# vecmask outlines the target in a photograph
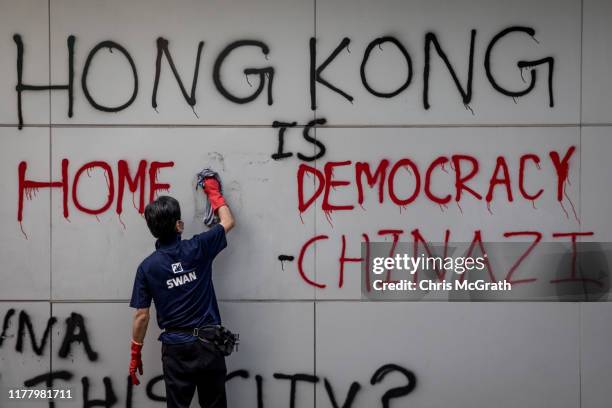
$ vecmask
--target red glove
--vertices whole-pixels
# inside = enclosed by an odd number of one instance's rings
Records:
[[[143,373],[143,366],[141,356],[141,350],[143,345],[132,340],[131,343],[131,358],[129,366],[129,372],[131,379],[133,385],[139,385],[140,383],[136,375],[136,370],[138,369],[140,375],[144,374]]]
[[[214,212],[215,211],[226,204],[225,200],[220,191],[220,187],[218,182],[214,177],[209,177],[204,180],[204,191],[208,198],[212,208]]]

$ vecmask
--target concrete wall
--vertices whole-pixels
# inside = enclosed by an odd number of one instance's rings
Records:
[[[187,1],[1,0],[0,5],[0,163],[1,174],[0,285],[0,407],[46,406],[49,402],[8,400],[8,389],[43,386],[49,371],[56,377],[52,387],[73,390],[73,399],[56,401],[57,407],[86,406],[86,399],[106,399],[111,407],[161,407],[164,394],[157,327],[152,320],[144,350],[144,386],[130,388],[127,382],[131,313],[128,303],[136,267],[154,246],[139,210],[141,190],[120,192],[120,166],[127,164],[131,175],[144,165],[144,204],[160,182],[181,202],[187,237],[202,230],[202,194],[194,189],[195,173],[208,164],[220,172],[239,226],[230,234],[228,249],[216,260],[214,277],[224,322],[242,335],[241,350],[227,359],[233,378],[227,382],[231,407],[362,407],[382,405],[388,390],[397,389],[391,407],[607,407],[610,403],[612,308],[610,303],[533,303],[361,302],[359,264],[340,261],[344,239],[346,257],[358,258],[364,234],[372,241],[392,241],[394,229],[402,241],[412,241],[414,229],[431,241],[443,241],[447,229],[453,241],[471,241],[479,230],[485,241],[527,240],[526,236],[504,237],[510,232],[539,231],[543,241],[570,241],[557,233],[594,232],[587,240],[611,242],[612,110],[612,26],[612,6],[604,0],[432,1],[279,0]],[[383,201],[365,184],[363,203],[359,202],[354,163],[369,162],[373,171],[385,158],[392,165],[407,157],[416,165],[422,182],[414,202],[397,206],[385,185]],[[482,198],[466,193],[456,199],[456,166],[435,167],[430,184],[423,181],[428,167],[436,158],[462,154],[477,159],[480,170],[468,183]],[[199,40],[203,42],[195,99],[189,103],[181,93],[165,56],[161,60],[156,104],[153,108],[158,37],[164,37],[188,95],[191,89]],[[299,190],[308,198],[316,192],[319,180],[307,175],[300,181],[299,166],[308,165],[322,173],[334,161],[338,165],[326,175],[351,184],[330,188],[300,212]],[[41,90],[17,90],[20,59],[23,85],[68,85],[70,68],[68,38],[74,34],[72,89]],[[508,164],[512,201],[503,185],[494,187],[492,200],[485,199],[500,156]],[[338,53],[319,75],[346,95],[312,80],[310,38],[315,38],[317,68],[340,46]],[[406,198],[416,187],[414,171],[399,169],[394,184],[397,197]],[[237,40],[257,40],[270,49],[251,46],[233,49],[215,77],[215,61]],[[525,286],[527,292],[556,292],[544,265],[538,280]],[[274,160],[280,136],[274,121],[297,123],[284,132],[284,150],[292,156]],[[562,179],[549,153],[556,152],[563,158],[571,149],[567,179]],[[532,201],[520,189],[520,162],[528,153],[541,159],[527,162],[523,187],[527,193],[544,192]],[[432,33],[457,75],[458,87],[431,40],[428,69],[426,48]],[[263,91],[249,103],[234,103],[219,88],[242,99],[256,92],[263,80]],[[452,195],[448,205],[439,205],[424,193],[425,183],[436,196]],[[395,37],[409,56],[411,70],[402,51],[391,42],[371,43],[381,37]],[[375,96],[363,83],[381,94],[398,90],[410,75],[410,85],[393,97]],[[468,84],[471,29],[474,33],[471,93]],[[274,74],[245,74],[245,68],[271,68]],[[493,43],[495,36],[510,27],[529,28],[512,32]],[[359,71],[369,46],[370,51],[363,80]],[[329,211],[327,205],[352,205],[352,209]],[[66,182],[51,188],[26,182]],[[103,46],[92,52],[103,41],[112,41],[124,48]],[[520,70],[517,60],[538,65]],[[290,375],[299,378],[292,397]],[[315,127],[307,126],[315,119],[327,121]],[[21,59],[15,33],[23,44]],[[281,263],[278,255],[295,257]]]

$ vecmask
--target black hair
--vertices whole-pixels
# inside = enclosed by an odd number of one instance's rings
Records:
[[[148,227],[153,236],[163,241],[168,241],[175,237],[177,233],[176,226],[176,222],[181,219],[181,214],[179,202],[171,196],[161,196],[147,205],[144,213],[147,224]]]

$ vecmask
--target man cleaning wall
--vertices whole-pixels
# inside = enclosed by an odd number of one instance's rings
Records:
[[[200,406],[208,408],[226,408],[225,381],[226,372],[225,357],[233,350],[237,337],[221,326],[221,320],[212,280],[212,263],[217,254],[226,247],[226,233],[234,227],[233,216],[223,197],[219,177],[212,171],[205,169],[199,176],[199,183],[207,197],[210,211],[219,221],[212,228],[187,240],[181,240],[181,234],[184,228],[178,201],[168,196],[159,197],[145,207],[145,219],[152,235],[157,238],[154,252],[144,260],[137,269],[130,306],[137,309],[133,321],[133,333],[129,371],[133,384],[140,384],[135,372],[143,373],[141,351],[148,324],[151,299],[155,302],[158,326],[164,330],[158,339],[162,342],[162,365],[166,389],[167,407],[172,408],[188,408],[197,387]],[[213,218],[208,213],[205,222],[212,225]]]

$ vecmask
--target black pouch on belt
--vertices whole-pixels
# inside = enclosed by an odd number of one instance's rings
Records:
[[[235,334],[223,326],[205,326],[200,328],[170,328],[165,330],[169,332],[185,332],[190,333],[202,341],[210,343],[216,346],[223,356],[229,356],[234,350],[238,350],[239,338],[239,334]]]
[[[229,356],[234,350],[238,350],[239,338],[239,334],[232,333],[230,330],[222,326],[217,326],[216,334],[213,340],[213,342],[224,356]]]

